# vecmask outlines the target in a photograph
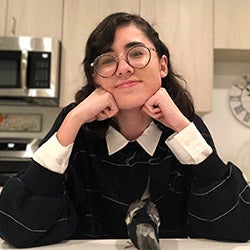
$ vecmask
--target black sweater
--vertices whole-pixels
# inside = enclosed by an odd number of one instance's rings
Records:
[[[152,200],[158,208],[161,220],[159,231],[159,238],[170,238],[199,237],[226,241],[247,241],[250,237],[250,190],[239,169],[231,163],[224,164],[217,155],[212,139],[206,127],[200,118],[196,116],[193,121],[200,132],[213,149],[213,153],[204,161],[197,165],[182,165],[166,145],[165,140],[174,132],[166,128],[162,128],[163,132],[158,146],[153,156],[149,156],[136,142],[130,143],[123,149],[110,156],[108,155],[105,138],[101,139],[93,134],[84,126],[80,130],[74,144],[66,172],[62,175],[46,169],[34,161],[32,161],[25,172],[21,172],[7,181],[2,192],[0,202],[0,235],[4,239],[17,247],[26,247],[50,244],[66,239],[128,238],[125,221],[126,212],[130,204],[140,198],[146,187],[149,174],[151,178],[149,189]],[[70,105],[61,112],[44,141],[56,132],[66,115],[74,107]]]

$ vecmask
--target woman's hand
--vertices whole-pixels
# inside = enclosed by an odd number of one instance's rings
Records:
[[[76,117],[77,116],[81,124],[81,125],[85,123],[91,122],[95,120],[99,120],[99,121],[107,119],[112,117],[118,113],[119,109],[112,95],[108,92],[101,88],[97,88],[73,110],[72,111]]]
[[[190,124],[190,122],[182,113],[171,98],[167,92],[165,88],[160,88],[155,94],[148,99],[142,108],[143,109],[141,110],[154,119],[160,122],[164,125],[172,129],[177,132],[181,131],[183,129]]]
[[[101,88],[97,88],[85,99],[79,104],[71,111],[69,113],[66,117],[62,124],[57,133],[57,137],[60,143],[64,146],[66,146],[74,142],[76,136],[80,128],[83,124],[91,122],[95,120],[99,120],[99,121],[107,119],[112,117],[118,113],[119,109],[112,95],[108,92]]]

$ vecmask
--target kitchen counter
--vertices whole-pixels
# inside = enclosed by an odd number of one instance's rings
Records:
[[[223,242],[213,241],[202,239],[160,239],[161,246],[161,250],[186,250],[190,249],[195,250],[250,250],[250,241],[246,243],[229,243]],[[61,250],[125,250],[123,249],[131,250],[135,250],[135,247],[125,248],[129,246],[129,245],[127,240],[72,240],[64,242],[48,246],[44,246],[35,248],[29,248],[29,250]],[[11,246],[3,240],[0,240],[0,250],[15,249],[15,248]]]

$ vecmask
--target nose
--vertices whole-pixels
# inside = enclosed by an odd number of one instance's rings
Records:
[[[119,59],[117,67],[116,75],[119,76],[130,74],[132,74],[134,72],[134,68],[129,64],[125,56],[120,56]]]

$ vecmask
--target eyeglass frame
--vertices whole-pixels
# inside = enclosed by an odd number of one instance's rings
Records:
[[[107,78],[111,77],[116,73],[118,68],[121,55],[119,56],[114,55],[105,53],[103,53],[94,59],[94,60],[90,65],[94,70],[97,74],[98,75],[104,78]],[[128,65],[135,69],[142,69],[146,67],[149,63],[151,60],[151,50],[154,51],[156,51],[156,49],[152,47],[148,47],[144,45],[139,44],[139,45],[132,46],[126,53],[124,60],[125,60]],[[147,49],[149,53],[149,57],[148,62],[144,65],[146,66],[140,67],[134,67],[136,66],[131,65],[127,57],[128,57],[129,52],[133,49],[138,47],[143,47]],[[116,67],[113,73],[109,76],[104,76],[99,73],[98,72],[96,67],[95,66],[95,62],[101,58],[102,57],[107,55],[113,57],[116,61]]]

